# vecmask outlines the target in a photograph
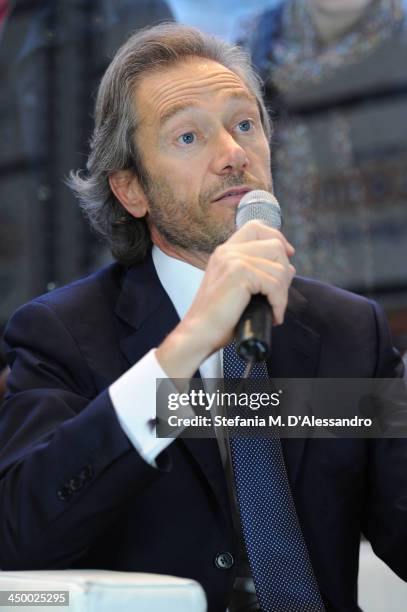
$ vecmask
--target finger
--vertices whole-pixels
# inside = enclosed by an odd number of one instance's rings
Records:
[[[289,264],[288,256],[285,244],[280,238],[271,238],[271,239],[252,241],[230,245],[227,248],[232,255],[239,257],[252,256],[279,262],[288,268]]]
[[[241,282],[246,282],[248,291],[253,295],[259,293],[266,296],[272,308],[273,314],[273,323],[277,325],[283,323],[285,310],[286,310],[288,299],[288,288],[286,282],[282,279],[267,273],[257,267],[250,265],[246,260],[242,268],[242,278]]]
[[[231,244],[249,241],[264,240],[275,238],[282,240],[290,257],[295,253],[295,248],[278,229],[269,227],[257,220],[253,220],[246,223],[229,238],[227,242]]]
[[[287,288],[290,286],[295,270],[295,268],[289,264],[286,265],[278,261],[271,261],[268,259],[246,255],[244,258],[244,262],[254,268],[256,268],[269,275],[274,277],[278,280],[285,284]]]

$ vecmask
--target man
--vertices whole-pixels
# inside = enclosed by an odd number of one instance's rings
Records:
[[[273,353],[268,372],[277,377],[391,377],[401,375],[400,357],[392,350],[385,322],[377,306],[361,298],[309,281],[295,278],[290,258],[295,251],[280,232],[252,221],[235,233],[235,210],[244,192],[257,188],[271,189],[269,129],[257,79],[241,51],[184,26],[167,24],[133,36],[116,55],[101,84],[96,105],[96,123],[86,177],[73,176],[72,183],[94,227],[109,240],[117,263],[80,282],[41,297],[19,310],[9,323],[6,340],[13,365],[9,381],[9,397],[1,411],[1,535],[0,566],[4,569],[87,567],[154,572],[193,577],[204,586],[210,611],[259,609],[239,544],[238,510],[228,496],[232,481],[227,452],[214,440],[156,439],[153,428],[156,377],[190,378],[198,368],[205,377],[221,374],[221,349],[232,340],[235,325],[253,293],[266,295],[274,312]],[[357,610],[356,589],[359,538],[362,528],[377,551],[402,577],[407,578],[405,554],[407,535],[405,484],[406,444],[397,440],[317,440],[283,440],[284,457],[304,539],[326,610]]]

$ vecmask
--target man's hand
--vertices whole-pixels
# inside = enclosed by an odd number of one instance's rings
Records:
[[[233,338],[233,333],[241,315],[253,295],[260,293],[266,296],[273,310],[274,324],[282,324],[287,304],[288,290],[296,269],[290,264],[289,259],[294,253],[294,248],[279,231],[268,227],[257,221],[247,223],[222,245],[216,249],[209,259],[203,281],[193,303],[184,318],[157,350],[156,356],[163,368],[171,378],[190,378],[199,366],[209,355],[229,343]]]

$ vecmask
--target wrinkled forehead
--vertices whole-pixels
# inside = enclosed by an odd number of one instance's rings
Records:
[[[192,57],[184,60],[174,65],[154,71],[146,75],[138,85],[135,92],[135,101],[139,122],[154,122],[161,123],[168,119],[172,113],[189,106],[196,106],[202,103],[208,103],[216,96],[220,96],[226,100],[245,100],[257,106],[257,101],[255,96],[240,77],[235,73],[221,64],[209,59]]]

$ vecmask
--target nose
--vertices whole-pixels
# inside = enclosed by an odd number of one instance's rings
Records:
[[[222,130],[217,139],[214,145],[215,149],[215,153],[212,164],[213,166],[213,170],[216,174],[225,175],[247,169],[249,162],[246,151],[227,130]]]

